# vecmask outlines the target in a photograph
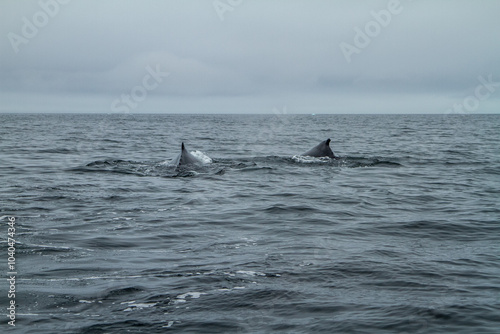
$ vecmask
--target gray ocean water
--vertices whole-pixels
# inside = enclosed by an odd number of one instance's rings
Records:
[[[2,333],[404,333],[500,333],[500,115],[90,115],[48,114],[44,115],[0,114],[0,196],[2,275],[7,273],[7,215],[16,216],[17,310],[16,327],[11,329],[3,315]],[[179,154],[181,142],[208,163],[180,172],[168,163]],[[297,156],[329,137],[337,159],[307,159]],[[3,311],[8,304],[6,281],[2,280],[0,302]]]

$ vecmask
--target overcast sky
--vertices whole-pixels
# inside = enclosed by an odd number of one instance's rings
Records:
[[[277,109],[297,113],[500,113],[500,1],[488,0],[370,0],[219,0],[105,0],[0,0],[0,112],[76,112],[255,113],[271,113]]]

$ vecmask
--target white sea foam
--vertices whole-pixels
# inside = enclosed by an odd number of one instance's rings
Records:
[[[128,306],[130,306],[123,310],[125,312],[129,312],[135,310],[146,308],[154,307],[158,303],[138,303],[135,301],[129,301],[127,302],[123,302],[119,304],[128,304]]]
[[[184,303],[186,302],[186,298],[189,297],[192,299],[196,299],[200,298],[201,295],[204,295],[208,293],[198,292],[188,292],[177,296],[175,300],[175,303]]]
[[[260,272],[250,271],[246,271],[240,270],[236,272],[236,274],[240,274],[252,276],[266,276],[266,274]]]
[[[93,301],[85,300],[79,300],[80,303],[84,303],[88,304],[93,303]]]
[[[191,154],[205,164],[212,163],[212,159],[207,155],[201,151],[192,151]]]
[[[331,162],[329,161],[333,160],[328,157],[313,157],[307,156],[295,155],[291,158],[296,162],[303,163],[320,163]]]
[[[184,294],[183,294],[176,297],[178,299],[185,299],[186,297],[190,297],[194,299],[198,299],[201,295],[205,295],[207,293],[197,292],[189,292]]]
[[[168,321],[167,325],[161,327],[166,328],[170,328],[174,323],[174,321]]]

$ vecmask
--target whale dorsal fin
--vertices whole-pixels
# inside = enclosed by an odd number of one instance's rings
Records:
[[[303,156],[320,157],[324,157],[335,158],[335,156],[331,149],[329,145],[331,141],[330,137],[317,145],[308,151],[302,154]]]

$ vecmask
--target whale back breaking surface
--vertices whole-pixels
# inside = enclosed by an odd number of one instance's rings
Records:
[[[178,159],[177,166],[181,166],[193,164],[199,164],[202,162],[201,161],[190,153],[189,153],[185,147],[184,143],[182,143],[181,148],[181,153]]]
[[[335,158],[335,156],[329,145],[329,144],[331,140],[329,137],[327,140],[323,141],[308,151],[302,154],[302,156],[320,157],[324,157]]]

